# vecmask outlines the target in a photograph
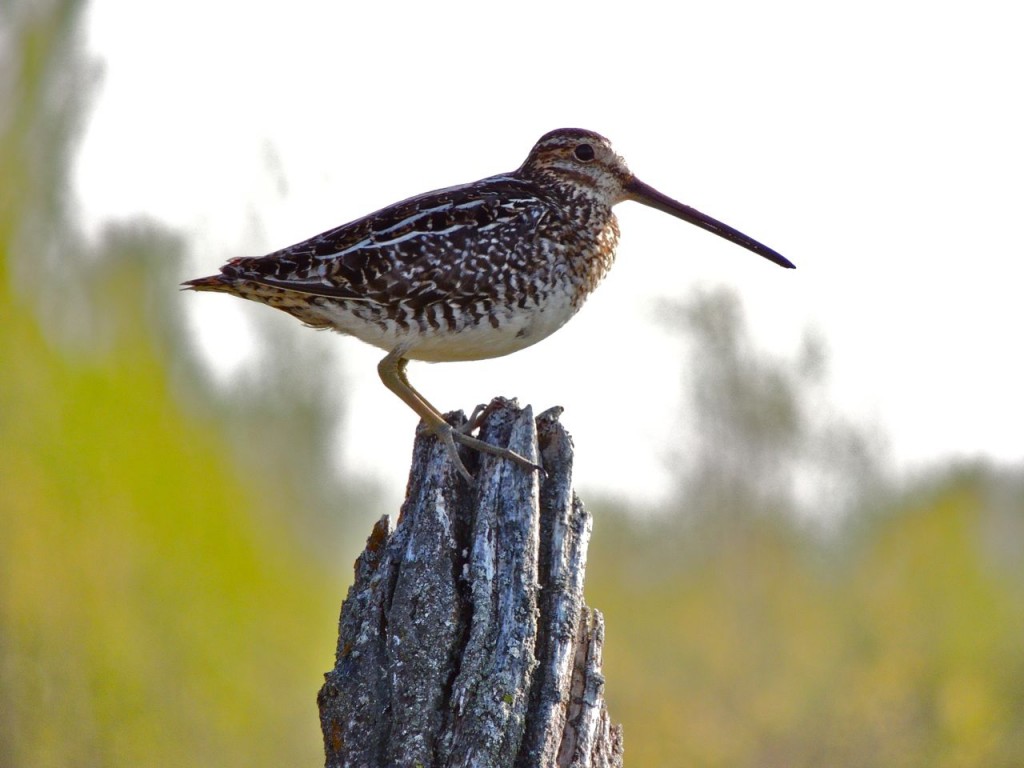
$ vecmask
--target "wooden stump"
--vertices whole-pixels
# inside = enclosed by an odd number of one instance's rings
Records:
[[[482,440],[511,449],[544,465],[545,476],[492,456],[464,450],[463,460],[477,478],[471,486],[453,469],[439,440],[417,437],[406,497],[396,526],[386,516],[376,524],[355,567],[355,580],[342,606],[336,660],[318,697],[328,768],[479,766],[621,766],[622,730],[611,725],[604,700],[601,661],[604,623],[600,613],[583,605],[584,570],[592,521],[572,489],[573,442],[558,421],[561,409],[550,409],[534,421],[532,410],[500,398],[491,403],[481,428]]]

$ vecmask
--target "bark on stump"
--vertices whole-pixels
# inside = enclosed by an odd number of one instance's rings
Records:
[[[405,502],[395,527],[386,516],[377,523],[355,565],[355,580],[342,607],[336,661],[318,697],[328,768],[479,766],[622,766],[621,728],[611,725],[604,700],[601,661],[604,628],[602,614],[583,605],[584,570],[592,520],[572,489],[573,442],[558,420],[561,409],[552,409],[534,420],[532,410],[498,398],[489,408],[481,429],[483,440],[512,449],[544,466],[545,477],[493,456],[463,451],[463,460],[477,479],[471,487],[452,467],[439,440],[417,437]]]

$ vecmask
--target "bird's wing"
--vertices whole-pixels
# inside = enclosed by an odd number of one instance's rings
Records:
[[[310,295],[383,303],[398,301],[424,305],[457,294],[470,294],[478,290],[477,281],[491,268],[501,269],[514,257],[512,244],[517,244],[521,252],[527,251],[544,217],[561,214],[555,203],[540,196],[532,185],[510,176],[497,176],[474,183],[428,193],[395,204],[357,220],[262,257],[233,259],[221,269],[225,278],[251,281]]]

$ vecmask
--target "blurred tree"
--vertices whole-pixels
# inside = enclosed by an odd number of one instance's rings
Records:
[[[851,501],[862,503],[870,490],[884,485],[885,450],[881,434],[844,419],[828,401],[826,387],[827,357],[823,339],[808,331],[794,360],[776,359],[755,349],[744,319],[740,301],[733,291],[722,289],[711,291],[697,290],[687,302],[665,307],[664,318],[671,328],[684,335],[689,347],[689,363],[685,368],[685,400],[680,433],[691,436],[684,450],[669,456],[677,478],[678,508],[690,516],[744,514],[787,511],[822,520],[842,515]]]
[[[175,272],[184,248],[181,237],[149,222],[108,225],[94,243],[88,242],[74,219],[68,184],[69,159],[96,71],[83,56],[78,28],[82,3],[38,0],[0,5],[0,520],[0,765],[276,765],[320,762],[322,752],[314,696],[333,652],[338,589],[285,517],[298,517],[306,500],[293,493],[303,483],[286,445],[256,446],[280,460],[281,477],[239,476],[226,440],[175,309]],[[347,497],[339,493],[332,509],[343,514]]]
[[[692,360],[685,417],[696,436],[689,450],[673,457],[679,472],[678,495],[667,508],[633,519],[608,506],[597,510],[586,594],[607,616],[606,670],[610,713],[624,723],[627,759],[640,765],[769,766],[1012,766],[1024,764],[1024,654],[1024,472],[943,466],[904,490],[887,471],[877,435],[838,417],[823,395],[824,351],[812,337],[794,361],[774,360],[753,348],[735,297],[720,291],[698,293],[670,315],[688,335]],[[831,516],[832,524],[822,528],[807,525],[810,511]]]
[[[340,367],[333,348],[287,324],[257,315],[260,334],[266,342],[231,382],[217,382],[207,374],[208,361],[199,358],[183,313],[187,302],[177,290],[187,245],[183,237],[152,221],[107,222],[95,243],[89,243],[75,217],[69,182],[70,164],[91,94],[100,81],[100,68],[82,52],[78,22],[83,2],[49,0],[40,3],[16,2],[6,10],[9,45],[3,47],[4,62],[0,95],[5,99],[2,120],[5,182],[0,188],[9,248],[3,269],[11,274],[12,300],[28,302],[50,340],[67,353],[85,358],[108,351],[120,340],[145,338],[166,357],[176,395],[199,417],[214,422],[227,432],[232,451],[291,523],[304,532],[308,544],[324,555],[327,544],[357,524],[360,536],[371,520],[378,489],[343,472],[337,437],[342,426]]]

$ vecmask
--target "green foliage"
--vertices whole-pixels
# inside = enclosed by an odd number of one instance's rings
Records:
[[[604,610],[607,620],[606,673],[611,714],[624,722],[628,760],[646,766],[996,766],[1024,765],[1024,534],[1024,475],[946,469],[915,492],[898,492],[886,475],[878,438],[834,416],[822,398],[823,353],[812,340],[794,362],[770,359],[754,350],[734,296],[701,292],[670,315],[682,323],[692,344],[692,400],[686,411],[697,432],[690,452],[673,458],[679,480],[672,506],[638,520],[598,508],[587,583],[588,602]],[[828,524],[811,526],[809,511]]]
[[[629,762],[646,766],[975,766],[986,768],[1024,763],[1024,474],[990,470],[945,468],[904,492],[887,476],[880,438],[835,416],[823,394],[824,352],[812,338],[793,362],[758,353],[732,294],[700,292],[665,315],[685,331],[693,362],[687,418],[695,433],[690,451],[672,458],[678,473],[677,496],[669,508],[637,517],[597,508],[588,576],[588,603],[605,610],[607,694],[612,717],[623,719]]]
[[[0,735],[6,764],[44,766],[86,763],[102,765],[273,765],[315,762],[320,749],[313,700],[320,672],[329,667],[336,603],[321,591],[331,582],[325,573],[304,560],[289,531],[258,522],[270,518],[225,459],[225,446],[212,429],[189,419],[170,397],[162,364],[145,346],[119,345],[100,362],[70,362],[43,339],[31,320],[6,304],[0,324],[0,412],[1,537],[0,542]]]
[[[1024,497],[1020,496],[1021,479],[977,471],[948,479],[927,493],[902,495],[887,512],[859,522],[857,530],[828,541],[806,536],[790,518],[706,518],[677,533],[676,520],[654,519],[642,526],[599,510],[589,568],[588,601],[604,609],[608,625],[605,667],[611,713],[624,722],[629,760],[644,766],[1011,766],[1024,764],[1024,657],[1019,650],[1024,631]]]
[[[0,765],[287,765],[319,763],[321,753],[314,698],[322,672],[330,666],[338,596],[329,573],[317,565],[271,506],[279,497],[240,477],[218,424],[184,407],[173,383],[183,357],[169,354],[181,340],[169,325],[156,292],[175,293],[168,272],[182,252],[180,240],[149,225],[110,227],[95,248],[88,247],[66,211],[66,159],[79,116],[82,62],[76,44],[77,3],[38,3],[4,8],[5,39],[0,137],[0,579]]]

